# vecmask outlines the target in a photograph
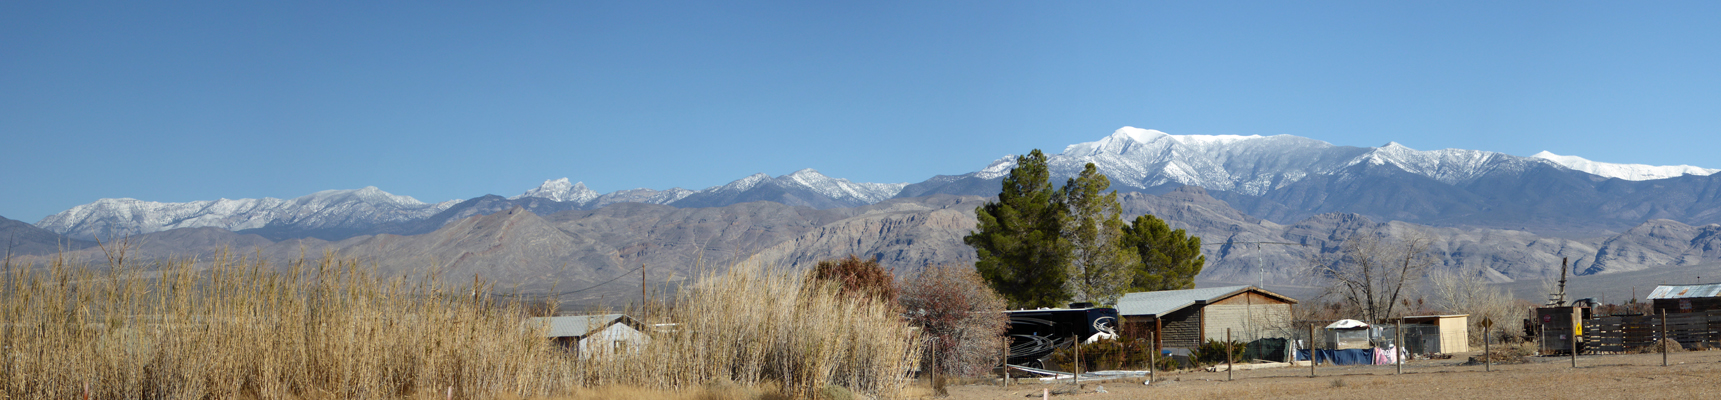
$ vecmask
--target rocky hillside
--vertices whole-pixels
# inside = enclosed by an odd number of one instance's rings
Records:
[[[613,303],[638,297],[642,268],[648,285],[674,285],[705,270],[722,269],[739,262],[757,262],[789,269],[802,269],[822,260],[854,255],[877,259],[900,273],[912,273],[928,265],[972,263],[975,253],[960,240],[974,225],[973,209],[986,200],[977,196],[938,195],[890,200],[862,207],[819,210],[770,202],[749,202],[722,207],[688,208],[636,203],[614,204],[593,210],[567,210],[539,216],[522,206],[455,219],[433,230],[416,235],[374,234],[333,241],[310,238],[281,240],[212,228],[177,229],[132,237],[134,260],[192,256],[209,257],[227,250],[279,260],[331,252],[372,262],[386,272],[464,281],[476,275],[526,293],[564,293],[564,300],[582,304]],[[1713,242],[1721,225],[1693,227],[1671,221],[1654,221],[1609,238],[1573,239],[1540,236],[1526,231],[1477,228],[1432,227],[1396,221],[1380,222],[1358,214],[1323,213],[1288,225],[1243,214],[1199,187],[1185,187],[1159,195],[1132,193],[1121,197],[1128,216],[1150,213],[1203,238],[1209,262],[1200,279],[1205,282],[1262,283],[1273,285],[1311,284],[1303,271],[1308,255],[1334,251],[1351,235],[1376,233],[1392,237],[1423,235],[1435,239],[1440,268],[1483,276],[1497,282],[1538,281],[1557,274],[1561,258],[1569,258],[1581,274],[1614,274],[1665,264],[1687,265],[1721,260]],[[72,253],[86,260],[103,260],[99,250],[88,248]]]

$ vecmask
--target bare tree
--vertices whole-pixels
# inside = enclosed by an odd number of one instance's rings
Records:
[[[1436,307],[1446,313],[1461,314],[1469,314],[1471,342],[1480,343],[1482,334],[1481,323],[1484,319],[1493,321],[1497,325],[1501,325],[1524,318],[1526,310],[1516,305],[1516,299],[1502,288],[1491,284],[1479,274],[1448,271],[1436,271],[1429,274],[1429,289],[1434,297]]]
[[[1432,253],[1433,240],[1428,235],[1411,233],[1396,239],[1387,237],[1383,234],[1358,232],[1352,235],[1342,244],[1338,252],[1317,254],[1309,261],[1315,277],[1329,281],[1328,293],[1360,311],[1368,322],[1377,323],[1396,316],[1395,309],[1401,298],[1408,298],[1405,288],[1413,286],[1436,261]]]
[[[928,344],[936,347],[936,367],[939,372],[960,376],[972,376],[981,374],[1000,363],[1005,332],[1008,327],[1008,317],[1000,311],[1005,309],[1005,300],[990,288],[975,270],[961,265],[930,266],[912,277],[904,277],[899,283],[900,303],[913,325],[921,327],[925,335],[937,339]],[[929,357],[935,352],[926,352]]]

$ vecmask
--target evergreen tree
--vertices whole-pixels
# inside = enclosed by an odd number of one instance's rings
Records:
[[[1127,248],[1123,240],[1125,223],[1121,220],[1121,208],[1115,191],[1107,192],[1110,179],[1098,172],[1094,164],[1088,163],[1082,173],[1068,181],[1059,193],[1070,210],[1065,224],[1064,235],[1073,247],[1070,267],[1072,292],[1081,300],[1102,304],[1112,304],[1132,285],[1133,267],[1140,262],[1134,249]]]
[[[1061,233],[1067,212],[1050,181],[1045,155],[1037,148],[1027,155],[1017,157],[1016,165],[1003,180],[1002,189],[996,201],[986,203],[976,209],[977,230],[964,237],[964,242],[977,250],[976,269],[984,280],[1014,307],[1057,307],[1068,301],[1072,297],[1067,287],[1070,244]]]
[[[1202,269],[1205,259],[1200,250],[1201,238],[1188,235],[1183,229],[1172,230],[1164,221],[1152,215],[1142,215],[1134,220],[1125,230],[1126,246],[1134,248],[1139,258],[1131,291],[1150,291],[1190,289],[1194,288],[1194,279]]]

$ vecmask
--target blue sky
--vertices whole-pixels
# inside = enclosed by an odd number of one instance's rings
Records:
[[[806,167],[854,181],[906,182],[976,170],[1002,155],[1096,140],[1125,125],[1183,134],[1299,135],[1342,145],[1377,146],[1393,140],[1418,149],[1467,148],[1526,155],[1545,150],[1608,162],[1721,166],[1721,6],[1716,2],[1291,2],[712,2],[128,2],[90,3],[0,1],[0,216],[33,222],[51,213],[108,196],[170,201],[258,197],[292,198],[320,190],[373,186],[428,201],[521,193],[548,178],[569,177],[602,192],[632,188],[706,188],[759,172],[778,176]]]

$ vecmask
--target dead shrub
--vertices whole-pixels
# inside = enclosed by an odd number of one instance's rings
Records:
[[[892,272],[883,268],[876,260],[861,260],[852,254],[845,259],[827,260],[818,262],[810,275],[810,279],[837,284],[843,294],[866,296],[872,299],[893,304],[897,299],[898,293]]]
[[[1688,350],[1678,342],[1673,340],[1660,340],[1653,344],[1648,346],[1637,347],[1637,353],[1659,353],[1663,352],[1663,347],[1666,347],[1667,352],[1672,353],[1684,352]]]
[[[948,265],[930,267],[911,277],[906,278],[900,283],[901,296],[900,303],[913,324],[920,327],[936,349],[938,371],[958,376],[975,376],[988,373],[996,366],[1002,363],[1004,333],[1008,326],[1007,316],[1000,312],[1005,308],[1005,300],[989,287],[973,268],[965,266]]]

